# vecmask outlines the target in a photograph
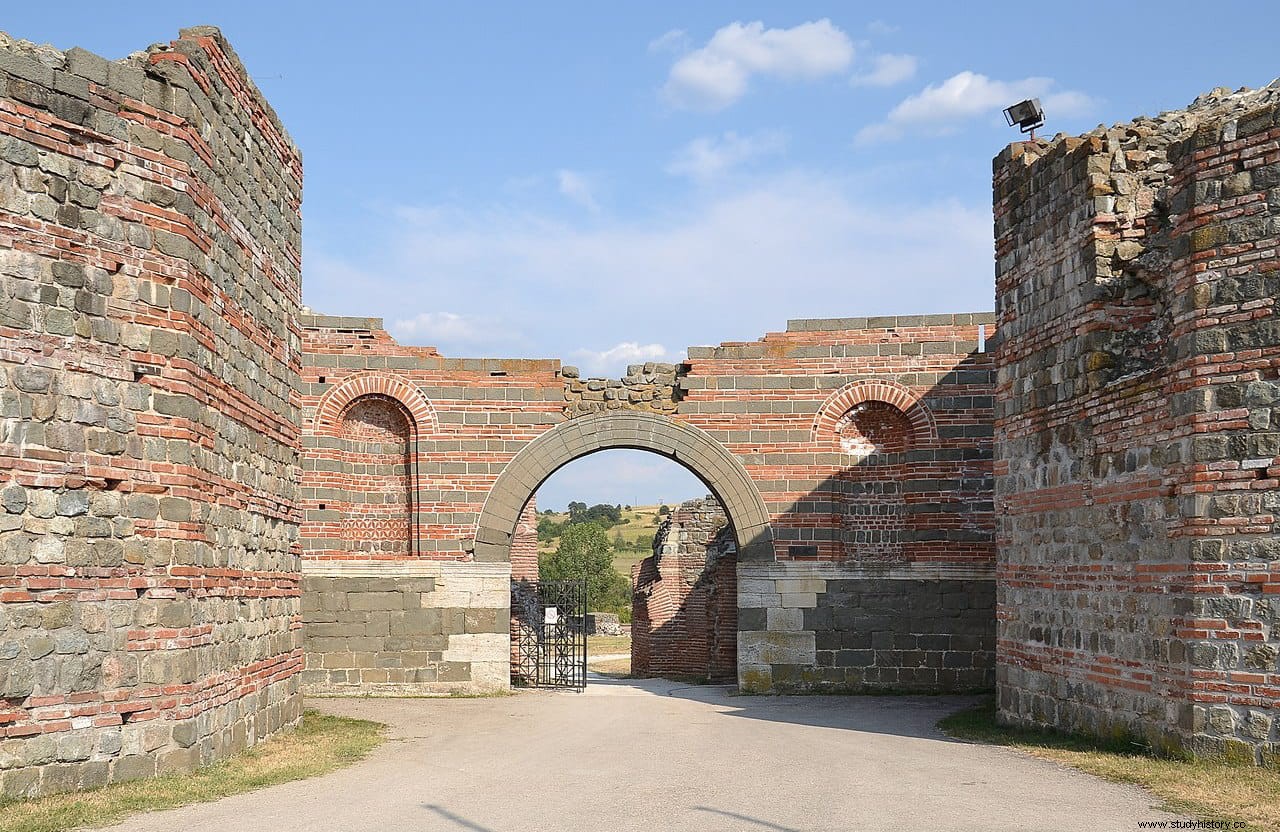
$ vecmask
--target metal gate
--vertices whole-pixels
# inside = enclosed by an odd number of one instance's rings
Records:
[[[587,655],[586,636],[587,589],[586,581],[560,581],[548,582],[521,580],[512,584],[512,601],[513,637],[518,641],[512,680],[520,684],[581,690],[585,688]]]

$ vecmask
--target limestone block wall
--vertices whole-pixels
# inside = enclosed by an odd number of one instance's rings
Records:
[[[661,524],[653,540],[653,555],[632,566],[632,673],[638,675],[693,675],[708,678],[736,678],[737,582],[736,543],[726,515],[716,499],[710,496],[681,503]]]
[[[382,695],[410,694],[443,690],[490,691],[505,688],[509,681],[508,632],[510,588],[508,570],[498,565],[419,560],[372,563],[329,563],[323,574],[304,574],[302,611],[305,635],[306,665],[300,681],[308,694],[321,695],[377,692]]]
[[[297,150],[219,32],[203,28],[184,30],[176,41],[111,63],[77,48],[65,53],[0,36],[0,594],[0,798],[36,795],[192,768],[248,746],[299,719],[297,674],[301,666],[296,488],[300,431],[294,398],[301,355],[294,318],[299,302],[301,163]]]
[[[853,563],[790,562],[743,565],[739,572],[739,678],[742,688],[869,693],[880,691],[940,693],[989,691],[995,684],[995,584],[985,569],[962,570],[920,563],[893,566],[861,567]]]
[[[1109,735],[1135,735],[1155,745],[1253,761],[1275,754],[1278,681],[1275,588],[1278,428],[1280,337],[1276,213],[1280,210],[1276,89],[1234,94],[1217,89],[1183,110],[1056,141],[1016,144],[996,159],[997,298],[1001,329],[997,432],[1000,574],[998,668],[1001,715],[1010,721]]]

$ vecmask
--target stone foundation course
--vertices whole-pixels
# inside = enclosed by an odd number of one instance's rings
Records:
[[[969,570],[967,574],[954,570],[921,567],[871,568],[832,564],[781,563],[771,566],[744,565],[740,568],[738,605],[739,685],[745,691],[874,693],[879,692],[956,693],[990,691],[995,685],[995,581],[989,571]]]
[[[509,682],[510,577],[503,565],[435,563],[416,566],[393,566],[338,570],[344,574],[318,575],[308,571],[303,580],[303,610],[305,665],[300,681],[308,694],[363,694],[393,695],[453,692],[490,692],[506,688]]]

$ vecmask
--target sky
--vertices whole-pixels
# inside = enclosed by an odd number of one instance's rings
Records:
[[[117,58],[200,23],[220,26],[304,154],[304,302],[324,313],[381,317],[401,343],[434,345],[448,356],[557,357],[589,374],[620,375],[629,362],[683,359],[687,346],[756,339],[795,318],[976,311],[993,308],[990,160],[1019,134],[1004,123],[1000,109],[1026,97],[1040,97],[1048,116],[1044,134],[1071,133],[1183,106],[1211,87],[1265,86],[1280,72],[1273,45],[1280,5],[1260,2],[1167,2],[1074,6],[1017,3],[649,2],[643,4],[376,2],[12,3],[0,14],[0,28],[18,37]],[[697,481],[653,455],[620,452],[584,458],[559,471],[539,492],[542,504],[678,500],[704,493]],[[594,498],[591,489],[636,495]]]

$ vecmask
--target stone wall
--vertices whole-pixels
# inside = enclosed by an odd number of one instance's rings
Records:
[[[510,606],[511,578],[537,577],[536,502],[525,504],[508,563],[475,564],[465,546],[489,487],[501,467],[523,444],[563,417],[564,389],[557,361],[442,358],[433,348],[399,346],[376,319],[301,315],[304,356],[301,382],[304,451],[301,484],[306,669],[302,677],[305,691],[328,694],[356,690],[387,695],[503,689],[508,685],[512,664]]]
[[[301,160],[294,146],[216,29],[185,29],[178,40],[112,63],[77,48],[65,53],[0,36],[0,567],[0,799],[40,794],[195,768],[253,744],[300,716],[296,489],[300,432],[294,403],[300,355],[294,317],[299,301]]]
[[[671,415],[676,412],[679,393],[676,366],[668,363],[647,362],[628,366],[626,375],[620,379],[593,378],[581,379],[577,367],[566,366],[561,369],[565,390],[565,413],[569,418],[590,413],[621,410],[637,410]]]
[[[739,679],[745,689],[870,693],[879,691],[942,693],[989,691],[995,683],[995,584],[987,570],[976,569],[966,576],[962,570],[922,563],[867,567],[850,564],[783,562],[771,565],[745,564],[739,572]]]
[[[584,380],[555,361],[445,358],[432,348],[397,345],[375,319],[303,315],[303,572],[318,578],[336,577],[353,563],[370,572],[430,561],[434,571],[474,562],[522,564],[517,531],[538,483],[550,468],[600,447],[646,447],[675,459],[701,475],[725,505],[750,512],[751,524],[735,524],[739,558],[878,567],[881,572],[853,571],[854,577],[915,576],[914,565],[927,565],[929,580],[991,581],[994,558],[991,437],[993,362],[982,343],[994,333],[992,316],[967,314],[795,321],[758,341],[692,348],[680,365],[635,365],[621,381]],[[811,648],[773,661],[753,653],[750,682],[752,690],[846,686],[849,679],[797,680],[796,667],[818,667],[813,645],[818,632],[802,613],[748,620],[750,640],[807,642]],[[371,541],[376,523],[407,515],[407,544],[392,549],[388,535]],[[379,439],[371,446],[367,414],[353,434],[351,412],[363,403],[364,414],[381,407]],[[309,650],[308,683],[323,677],[324,650]],[[365,617],[351,615],[349,637],[364,638]],[[770,678],[774,664],[788,679],[776,686]],[[378,487],[368,486],[356,472],[373,472]],[[937,586],[935,597],[953,597],[951,586]],[[538,462],[514,462],[526,450]],[[485,511],[502,526],[483,526]]]
[[[969,314],[791,321],[786,333],[771,333],[759,342],[690,349],[679,412],[739,456],[770,510],[777,563],[741,563],[739,570],[738,674],[740,687],[750,691],[895,689],[914,690],[965,690],[991,686],[995,524],[991,493],[994,359],[984,345],[994,334],[993,317]],[[886,597],[903,597],[917,606],[898,610],[897,620],[833,616],[827,609],[837,603],[874,606]],[[838,645],[860,643],[859,628],[876,639],[872,656]],[[956,643],[935,639],[926,651],[919,640],[939,635],[962,639]],[[887,635],[902,647],[879,647]],[[916,610],[940,609],[935,618]]]
[[[484,692],[503,689],[509,684],[509,573],[496,565],[404,560],[365,563],[328,563],[323,573],[304,573],[302,610],[305,636],[306,668],[301,675],[303,689],[310,695],[358,694],[399,695],[458,690]]]
[[[683,502],[663,521],[653,539],[653,555],[632,566],[632,672],[636,675],[692,675],[708,678],[735,678],[737,617],[736,544],[726,516],[717,499],[709,497]]]
[[[1000,572],[998,668],[1001,714],[1007,721],[1143,739],[1158,748],[1183,749],[1253,761],[1275,753],[1278,695],[1276,583],[1280,384],[1278,216],[1280,209],[1280,157],[1276,156],[1278,92],[1274,89],[1234,94],[1218,89],[1180,111],[1054,141],[1014,144],[995,161],[998,308],[1000,327],[997,427]]]

